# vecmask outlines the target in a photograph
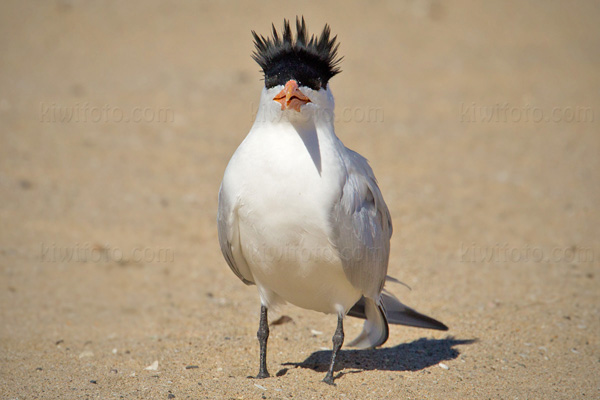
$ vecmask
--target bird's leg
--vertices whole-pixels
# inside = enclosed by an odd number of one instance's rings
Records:
[[[342,345],[344,340],[343,321],[343,315],[338,315],[338,322],[337,327],[332,339],[333,345],[333,349],[331,361],[329,369],[323,381],[324,382],[331,385],[335,385],[333,376],[334,366],[335,361],[338,353]]]
[[[269,377],[270,375],[267,369],[266,360],[267,346],[267,342],[269,334],[269,331],[267,315],[267,307],[261,304],[261,308],[259,328],[257,332],[257,337],[259,341],[260,347],[260,363],[259,372],[256,378],[261,379]]]

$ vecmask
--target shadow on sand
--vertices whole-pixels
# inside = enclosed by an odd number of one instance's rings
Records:
[[[422,338],[418,340],[393,347],[364,350],[340,350],[335,367],[336,371],[349,368],[355,368],[360,370],[417,371],[437,364],[443,361],[455,359],[460,353],[454,346],[473,344],[477,339],[458,340],[452,337],[441,339],[432,339]],[[327,371],[331,357],[331,351],[324,350],[315,352],[302,362],[298,363],[285,363],[284,366],[288,366],[312,369],[319,372]],[[277,373],[278,376],[284,375],[288,370],[284,368]],[[349,371],[345,373],[359,372],[361,371]]]

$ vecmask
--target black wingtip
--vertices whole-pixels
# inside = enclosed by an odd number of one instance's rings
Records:
[[[448,326],[437,320],[426,315],[422,314],[411,308],[407,307],[390,295],[385,293],[383,298],[384,302],[383,306],[378,306],[386,322],[386,325],[390,324],[410,326],[413,327],[445,331],[449,330]],[[351,308],[347,314],[349,316],[364,319],[366,318],[365,306],[366,299],[363,297]],[[394,309],[395,304],[401,307]],[[384,304],[387,300],[391,304]]]
[[[449,329],[445,324],[435,319],[420,313],[412,309],[407,307],[404,311],[388,312],[387,316],[390,323],[415,327],[435,330],[446,331]]]
[[[380,314],[384,321],[385,329],[384,327],[384,332],[381,338],[378,342],[374,347],[377,347],[382,345],[388,340],[389,336],[389,324],[387,318],[386,313],[384,309],[381,305],[378,305],[378,310]]]

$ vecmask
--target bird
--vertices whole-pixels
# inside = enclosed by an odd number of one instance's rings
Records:
[[[260,353],[258,379],[270,377],[267,366],[268,310],[289,303],[299,307],[337,316],[337,326],[332,338],[333,348],[330,364],[323,381],[334,386],[335,360],[344,341],[343,321],[346,316],[365,319],[362,332],[347,345],[358,348],[372,348],[383,345],[389,337],[389,323],[447,331],[447,326],[404,305],[384,287],[385,282],[399,282],[387,275],[392,229],[391,216],[371,167],[363,156],[347,148],[334,132],[334,98],[328,81],[341,72],[337,36],[332,37],[328,23],[318,35],[309,35],[304,17],[296,17],[295,36],[289,20],[285,19],[281,32],[272,23],[272,34],[266,37],[252,31],[255,49],[251,56],[261,68],[264,79],[258,110],[252,127],[227,164],[219,190],[217,221],[220,248],[229,267],[244,284],[256,286],[260,300],[260,317],[257,335]]]

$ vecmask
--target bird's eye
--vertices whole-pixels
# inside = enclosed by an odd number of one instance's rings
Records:
[[[304,85],[314,90],[318,91],[321,87],[321,82],[319,78],[313,78],[311,79],[307,79]]]

